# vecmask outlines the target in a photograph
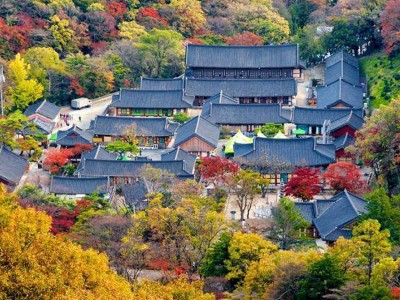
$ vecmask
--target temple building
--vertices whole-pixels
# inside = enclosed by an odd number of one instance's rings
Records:
[[[297,44],[290,44],[259,46],[217,46],[188,44],[186,52],[185,95],[195,97],[193,106],[201,106],[206,98],[213,96],[221,90],[239,99],[240,103],[272,103],[291,104],[292,97],[297,94],[297,87],[296,78],[302,78],[302,66],[299,59],[299,50]]]

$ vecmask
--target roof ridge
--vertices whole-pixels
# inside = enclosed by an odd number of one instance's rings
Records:
[[[346,188],[344,191],[344,192],[348,201],[353,209],[357,215],[360,215],[354,204],[350,198],[348,192]]]
[[[47,100],[48,99],[44,99],[37,109],[36,110],[35,112],[37,113],[42,107]]]

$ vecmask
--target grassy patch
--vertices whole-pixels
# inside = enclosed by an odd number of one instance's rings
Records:
[[[369,96],[371,100],[371,106],[375,108],[379,107],[382,104],[387,104],[392,99],[400,97],[400,55],[389,59],[389,57],[383,53],[375,53],[360,59],[361,73],[362,76],[367,76],[368,80]]]

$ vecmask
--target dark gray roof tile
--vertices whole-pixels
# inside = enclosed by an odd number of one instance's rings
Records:
[[[367,202],[361,198],[357,196],[346,191],[345,191],[332,198],[336,200],[326,211],[313,220],[313,222],[322,238],[327,239],[328,235],[336,230],[341,229],[347,225],[355,221],[361,214],[366,212],[366,206]]]
[[[124,131],[131,126],[136,126],[136,132],[137,136],[159,137],[172,136],[174,133],[167,129],[168,123],[167,118],[145,117],[117,117],[101,116],[97,116],[95,121],[94,128],[94,135],[119,136],[123,135]]]
[[[200,116],[198,116],[183,124],[178,128],[174,145],[176,147],[180,145],[190,139],[194,137],[198,137],[199,138],[208,144],[213,145],[211,146],[217,147],[220,132],[220,128],[207,120]]]
[[[64,177],[55,176],[51,177],[50,190],[51,193],[60,194],[68,194],[72,195],[79,194],[84,194],[88,195],[93,193],[97,191],[101,194],[108,193],[108,177],[87,177],[89,178],[81,177]]]
[[[141,84],[140,89],[143,90],[160,90],[164,91],[171,90],[183,90],[184,86],[184,81],[183,76],[181,77],[170,79],[165,79],[145,78],[141,78]]]
[[[358,68],[359,62],[358,64],[358,59],[352,55],[348,53],[343,50],[340,51],[334,54],[327,58],[326,63],[326,68],[328,68],[333,65],[341,61],[343,61],[347,63],[356,68]]]
[[[340,78],[342,78],[353,85],[359,85],[360,83],[359,69],[351,65],[344,61],[340,61],[335,64],[327,68],[326,68],[324,77],[325,79],[323,84],[328,85],[334,82]]]
[[[106,160],[86,159],[80,164],[80,168],[74,173],[77,175],[91,177],[105,176],[116,177],[135,177],[139,176],[142,168],[147,165],[167,171],[179,177],[193,178],[193,174],[186,173],[184,166],[184,161],[180,160],[168,161],[149,161],[135,160],[131,161],[111,160]]]
[[[222,46],[200,45],[188,44],[186,51],[186,65],[189,67],[204,67],[227,68],[294,68],[299,67],[299,53],[297,44],[274,45],[264,46]]]
[[[294,124],[301,125],[322,126],[325,120],[329,120],[332,122],[346,116],[349,116],[350,112],[362,118],[363,114],[362,109],[345,109],[347,108],[339,109],[322,109],[314,108],[298,107],[296,106],[293,111],[292,121]]]
[[[19,182],[24,174],[26,169],[28,165],[28,161],[22,157],[8,150],[3,147],[0,147],[0,178],[14,185],[18,185]]]
[[[357,130],[361,128],[364,122],[364,119],[351,111],[348,115],[346,115],[341,118],[331,121],[330,126],[329,124],[328,129],[331,133],[332,132],[341,128],[347,125],[351,127],[355,130]]]
[[[349,146],[350,145],[354,144],[355,139],[347,133],[346,134],[341,136],[334,139],[334,143],[336,150],[343,149]]]
[[[124,196],[126,204],[135,209],[136,210],[143,210],[147,208],[148,207],[149,201],[147,201],[146,196],[149,192],[147,187],[144,181],[140,180],[139,180],[131,184],[126,184],[122,186],[122,192]]]
[[[293,79],[272,79],[268,80],[254,79],[228,79],[224,80],[220,79],[202,79],[186,78],[185,95],[192,96],[201,96],[210,97],[215,95],[222,91],[234,97],[268,97],[289,96],[293,96],[297,94],[297,90],[296,81]]]
[[[180,160],[184,162],[184,169],[187,173],[192,174],[194,173],[196,161],[196,155],[190,154],[179,147],[178,147],[167,153],[162,154],[161,156],[161,160],[163,161],[167,161]]]
[[[41,115],[49,119],[54,120],[58,115],[60,113],[61,107],[58,106],[46,100],[44,100],[35,103],[31,105],[25,110],[24,115],[28,116],[32,115],[36,113]]]
[[[191,104],[183,100],[183,90],[143,90],[125,89],[121,89],[119,93],[119,99],[115,101],[110,105],[111,107],[128,108],[159,108],[172,109],[187,108],[191,106]]]
[[[314,166],[323,166],[335,162],[335,156],[328,156],[324,153],[315,149],[315,141],[313,137],[307,138],[279,139],[269,138],[263,138],[255,137],[253,144],[253,150],[245,155],[238,157],[245,163],[254,164],[261,166],[265,163],[265,171],[267,171],[274,166],[279,166],[279,168],[290,171],[297,167]],[[234,157],[237,158],[236,152]]]
[[[363,95],[364,91],[362,87],[353,85],[342,79],[338,79],[338,80],[326,86],[317,86],[317,108],[331,108],[340,103],[342,103],[347,107],[356,109],[363,108]]]
[[[206,118],[211,122],[215,124],[226,125],[263,125],[266,123],[286,123],[290,121],[281,116],[281,104],[211,104],[209,116]]]
[[[207,99],[206,100],[203,105],[201,114],[204,118],[205,117],[209,116],[211,112],[211,106],[215,104],[238,104],[239,102],[238,100],[228,95],[222,91],[219,91],[221,92]]]
[[[57,135],[57,139],[55,143],[62,146],[73,146],[77,144],[92,144],[92,140],[93,134],[90,132],[82,130],[82,129],[75,125],[68,129],[63,131],[59,130]]]

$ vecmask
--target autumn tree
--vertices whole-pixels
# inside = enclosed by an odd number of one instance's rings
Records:
[[[400,150],[398,146],[400,141],[400,129],[398,125],[400,122],[400,98],[392,101],[387,105],[381,105],[379,109],[375,110],[371,116],[367,118],[361,129],[356,132],[355,151],[367,165],[372,166],[379,183],[388,189],[390,195],[400,183]]]
[[[287,183],[285,187],[285,193],[287,196],[290,195],[301,199],[304,201],[309,201],[313,199],[313,197],[319,193],[321,189],[320,183],[320,179],[319,175],[320,171],[319,168],[314,169],[306,167],[297,170],[292,173],[292,177]]]
[[[273,229],[271,233],[271,238],[278,242],[281,248],[285,250],[289,249],[295,245],[304,241],[305,240],[304,231],[306,229],[311,225],[304,219],[296,208],[294,202],[289,199],[285,197],[280,200],[278,207],[277,207],[272,210],[273,220],[274,222]]]
[[[352,163],[348,162],[338,162],[329,165],[322,177],[331,188],[337,193],[347,190],[353,193],[361,193],[365,188],[365,182],[361,180],[361,171],[357,166]]]
[[[239,171],[239,168],[238,164],[227,159],[219,157],[207,157],[202,159],[199,169],[200,170],[200,174],[203,180],[209,183],[211,183],[217,188],[219,188],[227,183],[228,179]]]
[[[384,40],[386,47],[386,54],[394,53],[399,50],[400,42],[400,0],[389,0],[386,4],[383,12],[380,17],[382,26],[382,36]]]
[[[229,257],[225,262],[228,273],[226,276],[229,280],[236,282],[241,282],[245,277],[247,271],[253,262],[257,262],[263,255],[271,253],[277,250],[277,246],[269,241],[263,239],[261,235],[249,233],[235,232],[232,238],[228,249]]]
[[[247,296],[253,295],[257,299],[294,299],[299,289],[299,281],[307,274],[308,268],[313,262],[319,258],[321,254],[311,249],[307,251],[285,251],[281,250],[264,253],[260,255],[260,259],[251,263],[244,279],[243,288]]]
[[[256,46],[263,45],[263,40],[257,35],[251,32],[247,31],[246,31],[241,34],[237,34],[231,37],[226,38],[228,46],[229,45],[235,45],[252,46]]]
[[[10,80],[10,83],[6,92],[6,96],[9,101],[10,102],[6,102],[7,107],[11,108],[24,109],[32,103],[42,97],[43,90],[43,86],[36,80],[31,78],[31,66],[27,64],[20,54],[17,54],[13,60],[9,64],[8,72],[8,76]]]
[[[173,13],[172,17],[170,21],[172,24],[183,36],[188,37],[193,36],[197,31],[203,27],[206,21],[200,2],[196,0],[172,0],[170,3]]]
[[[203,291],[203,282],[197,280],[192,282],[188,281],[183,275],[169,282],[164,285],[162,283],[155,281],[144,280],[135,284],[133,287],[133,299],[161,300],[180,299],[213,300],[216,298],[213,294],[205,293]]]
[[[234,176],[230,178],[229,186],[235,195],[236,199],[236,203],[239,209],[240,213],[240,219],[244,221],[245,213],[248,220],[250,217],[250,211],[253,206],[254,201],[256,195],[262,192],[261,186],[268,185],[265,181],[269,182],[268,180],[264,179],[260,173],[249,170],[239,170]]]
[[[84,250],[80,247],[66,240],[53,236],[50,232],[51,219],[43,213],[30,208],[25,210],[15,203],[15,196],[6,194],[4,187],[0,185],[0,203],[1,221],[0,228],[0,246],[2,253],[0,260],[0,271],[2,275],[0,279],[0,294],[2,298],[15,299],[36,299],[45,297],[51,299],[87,299],[94,298],[133,299],[129,284],[108,267],[107,257],[92,250]]]
[[[31,76],[37,80],[46,89],[44,93],[44,97],[48,97],[55,91],[57,87],[55,83],[58,75],[65,75],[65,63],[61,61],[59,55],[56,51],[49,47],[32,47],[25,52],[24,58],[31,67]]]
[[[58,172],[69,162],[70,158],[73,154],[71,150],[69,149],[61,149],[51,148],[45,153],[44,166],[47,168],[53,173],[57,173]]]
[[[190,273],[196,272],[204,258],[208,250],[221,232],[227,228],[227,224],[222,214],[217,212],[215,208],[215,203],[212,199],[206,198],[199,197],[190,199],[182,199],[180,203],[177,207],[163,207],[160,199],[156,199],[152,201],[148,210],[148,220],[150,229],[152,233],[152,238],[160,243],[162,251],[170,262],[186,270]],[[156,257],[160,258],[161,254],[159,250]]]
[[[165,193],[172,184],[175,177],[175,175],[163,169],[155,168],[150,165],[145,165],[140,171],[139,177],[144,180],[146,185],[148,188],[149,193],[160,193],[164,192]]]

